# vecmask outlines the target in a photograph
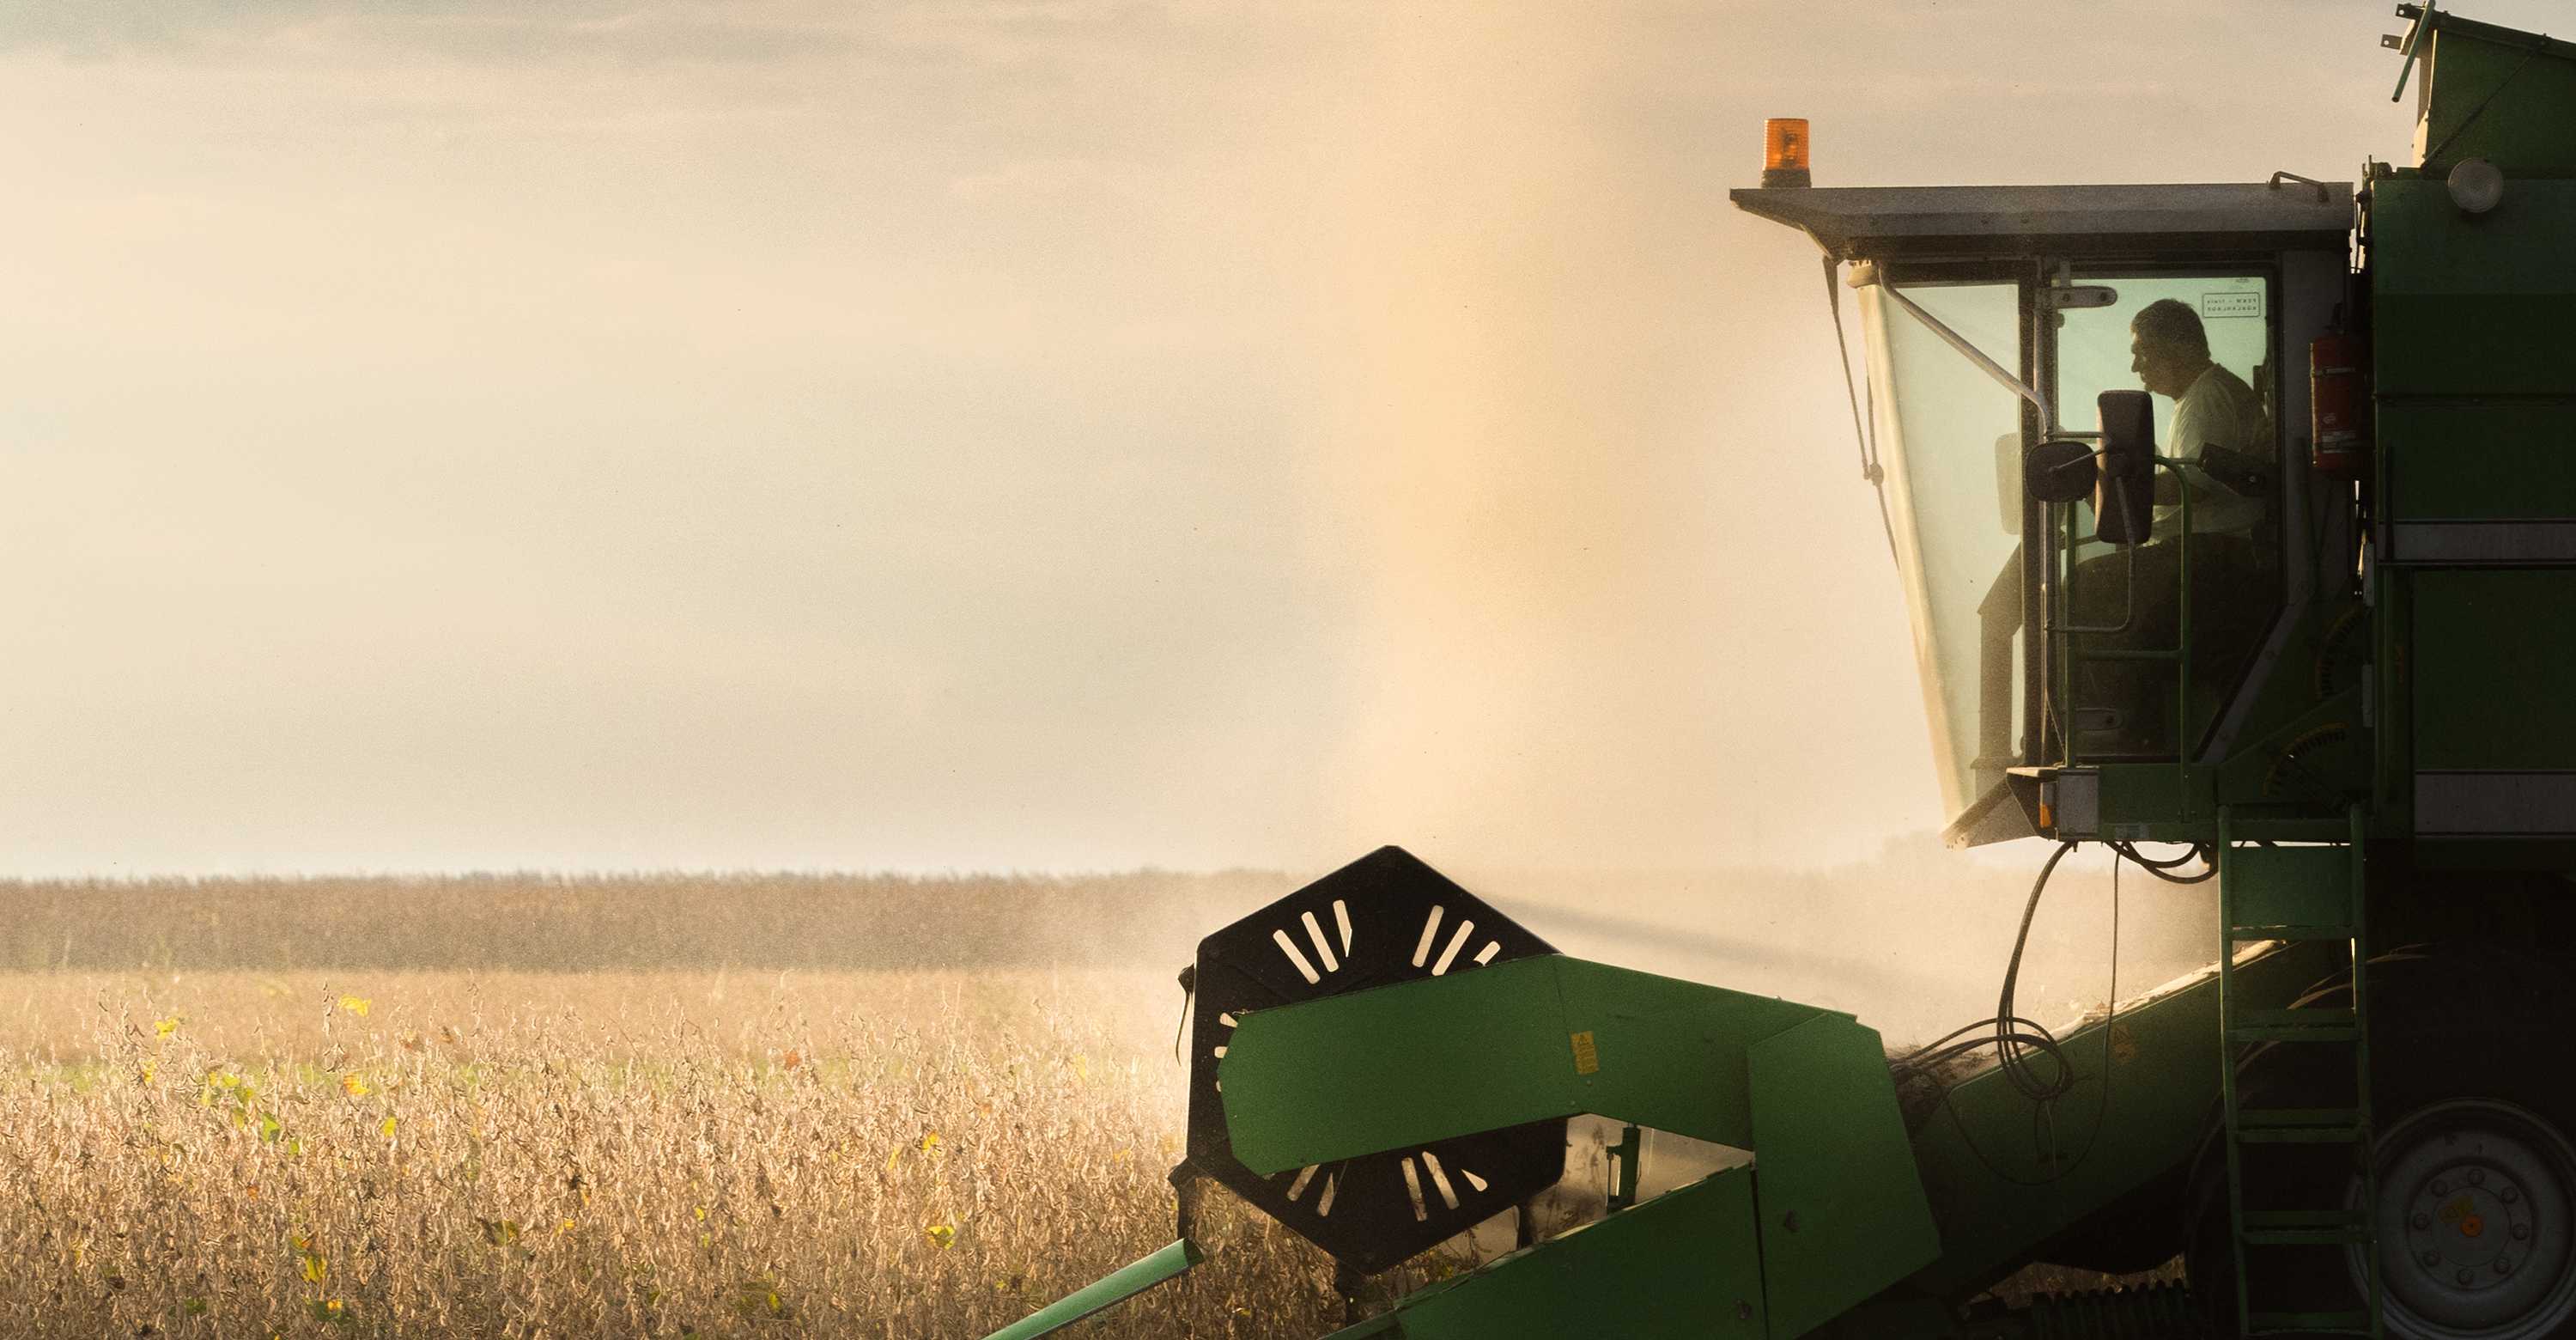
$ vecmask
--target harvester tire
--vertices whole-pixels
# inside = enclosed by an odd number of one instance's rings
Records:
[[[2381,1287],[2386,1335],[2407,1340],[2576,1340],[2576,1072],[2563,1061],[2569,1029],[2576,1024],[2576,960],[2486,942],[2396,952],[2370,962],[2369,1037]],[[2224,1148],[2214,1133],[2194,1174],[2186,1269],[2216,1336],[2237,1335],[2237,1289]],[[2347,1311],[2359,1305],[2362,1247],[2322,1246],[2253,1248],[2250,1305],[2256,1311]],[[2246,1108],[2350,1106],[2350,1051],[2318,1044],[2272,1043],[2252,1048],[2238,1063],[2240,1101]],[[2361,1184],[2345,1147],[2266,1145],[2245,1158],[2248,1199],[2284,1208],[2357,1209]],[[2349,976],[2320,985],[2295,1007],[2349,1007]]]

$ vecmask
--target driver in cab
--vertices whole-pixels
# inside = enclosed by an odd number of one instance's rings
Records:
[[[2192,479],[2192,530],[2196,535],[2252,536],[2267,514],[2271,436],[2260,395],[2240,377],[2212,360],[2201,319],[2187,304],[2164,298],[2141,309],[2132,321],[2132,369],[2148,392],[2173,399],[2166,455],[2188,463],[2184,474]],[[2159,540],[2179,534],[2180,489],[2174,474],[2160,474],[2152,534]]]
[[[2151,529],[2146,544],[2079,562],[2072,576],[2070,605],[2078,621],[2118,629],[2097,635],[2097,648],[2171,648],[2180,641],[2179,593],[2183,550],[2190,555],[2195,699],[2206,710],[2250,653],[2272,604],[2274,435],[2260,394],[2242,378],[2212,359],[2201,317],[2185,303],[2165,298],[2143,307],[2132,320],[2132,369],[2148,392],[2174,400],[2163,455],[2184,464],[2180,471],[2158,471]],[[2172,666],[2126,661],[2085,665],[2085,704],[2114,712],[2109,738],[2095,737],[2095,747],[2122,754],[2168,754],[2180,746],[2172,715],[2175,685]],[[2183,482],[2190,488],[2189,535],[2184,535]]]

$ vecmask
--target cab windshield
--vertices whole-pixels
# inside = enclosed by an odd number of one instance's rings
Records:
[[[2211,729],[2279,597],[2276,379],[2269,276],[2263,272],[2086,271],[2060,267],[2055,280],[1872,273],[1857,279],[1867,345],[1873,422],[1943,796],[1955,837],[1970,842],[2017,835],[1973,821],[2001,797],[2007,768],[2063,747],[2066,762],[2174,760]],[[2143,389],[2153,397],[2159,473],[2151,534],[2125,549],[2098,540],[2089,503],[2047,506],[2026,502],[2019,463],[2039,434],[2094,438],[2099,393]],[[2031,626],[2043,615],[2057,643],[2045,658],[2025,654]]]
[[[1890,514],[1946,812],[1954,823],[2003,785],[2004,770],[2016,762],[2024,724],[2021,459],[2023,399],[1883,294],[1880,283],[1858,288],[1867,347],[1874,433],[1886,477]],[[2004,369],[2019,368],[2020,287],[2014,282],[1885,282]]]

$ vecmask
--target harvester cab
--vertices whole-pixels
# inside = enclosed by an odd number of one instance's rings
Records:
[[[2404,4],[2394,47],[2415,87],[2415,162],[2366,164],[2359,180],[2124,186],[1851,188],[1816,186],[1804,122],[1772,123],[1762,184],[1733,198],[1819,247],[1837,334],[1855,306],[1869,394],[1852,415],[1906,598],[1952,842],[2054,842],[2023,907],[2023,937],[2057,864],[2085,841],[2154,879],[2218,886],[2211,968],[2055,1033],[2018,1012],[2016,942],[1994,1015],[1901,1055],[1849,1014],[1574,959],[1396,848],[1383,849],[1206,938],[1190,970],[1188,1157],[1175,1170],[1180,1240],[995,1337],[1047,1335],[1198,1265],[1191,1206],[1218,1186],[1315,1243],[1346,1286],[1491,1218],[1520,1215],[1520,1249],[1360,1316],[1336,1340],[2353,1335],[2455,1340],[2569,1340],[2576,1328],[2576,1073],[2562,1061],[2576,1006],[2576,598],[2576,46]],[[1601,1220],[1551,1237],[1532,1231],[1528,1201],[1563,1175],[1567,1120],[1582,1114],[1629,1132]],[[1657,1196],[1638,1196],[1636,1131],[1665,1131],[1736,1152],[1725,1167]],[[2030,1264],[2165,1275],[2151,1286],[2001,1301],[1987,1291]]]
[[[2167,773],[2227,759],[2261,718],[2246,685],[2263,650],[2279,654],[2320,590],[2351,598],[2356,534],[2351,479],[2310,467],[2308,350],[2353,318],[2348,269],[2354,187],[2280,175],[2264,183],[2114,186],[1861,188],[1775,187],[1734,192],[1741,208],[1806,232],[1824,252],[1828,283],[1855,293],[1871,405],[1864,446],[1878,479],[1921,668],[1925,708],[1953,842],[1972,845],[2035,835],[2098,837],[2098,814],[2073,782],[2052,786],[2049,822],[2040,822],[2040,778],[2107,764],[2161,763]],[[2177,421],[2224,442],[2170,440]]]

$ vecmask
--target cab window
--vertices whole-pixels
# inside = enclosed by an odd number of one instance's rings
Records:
[[[2070,429],[2091,428],[2101,391],[2145,389],[2155,408],[2158,467],[2152,529],[2145,543],[2121,549],[2094,538],[2091,508],[2073,505],[2056,540],[2060,627],[2070,629],[2061,723],[2078,758],[2172,758],[2208,729],[2280,601],[2278,444],[2270,282],[2264,273],[2084,275],[2081,282],[2110,288],[2117,297],[2109,305],[2064,310],[2057,323],[2054,398],[2059,423]]]

